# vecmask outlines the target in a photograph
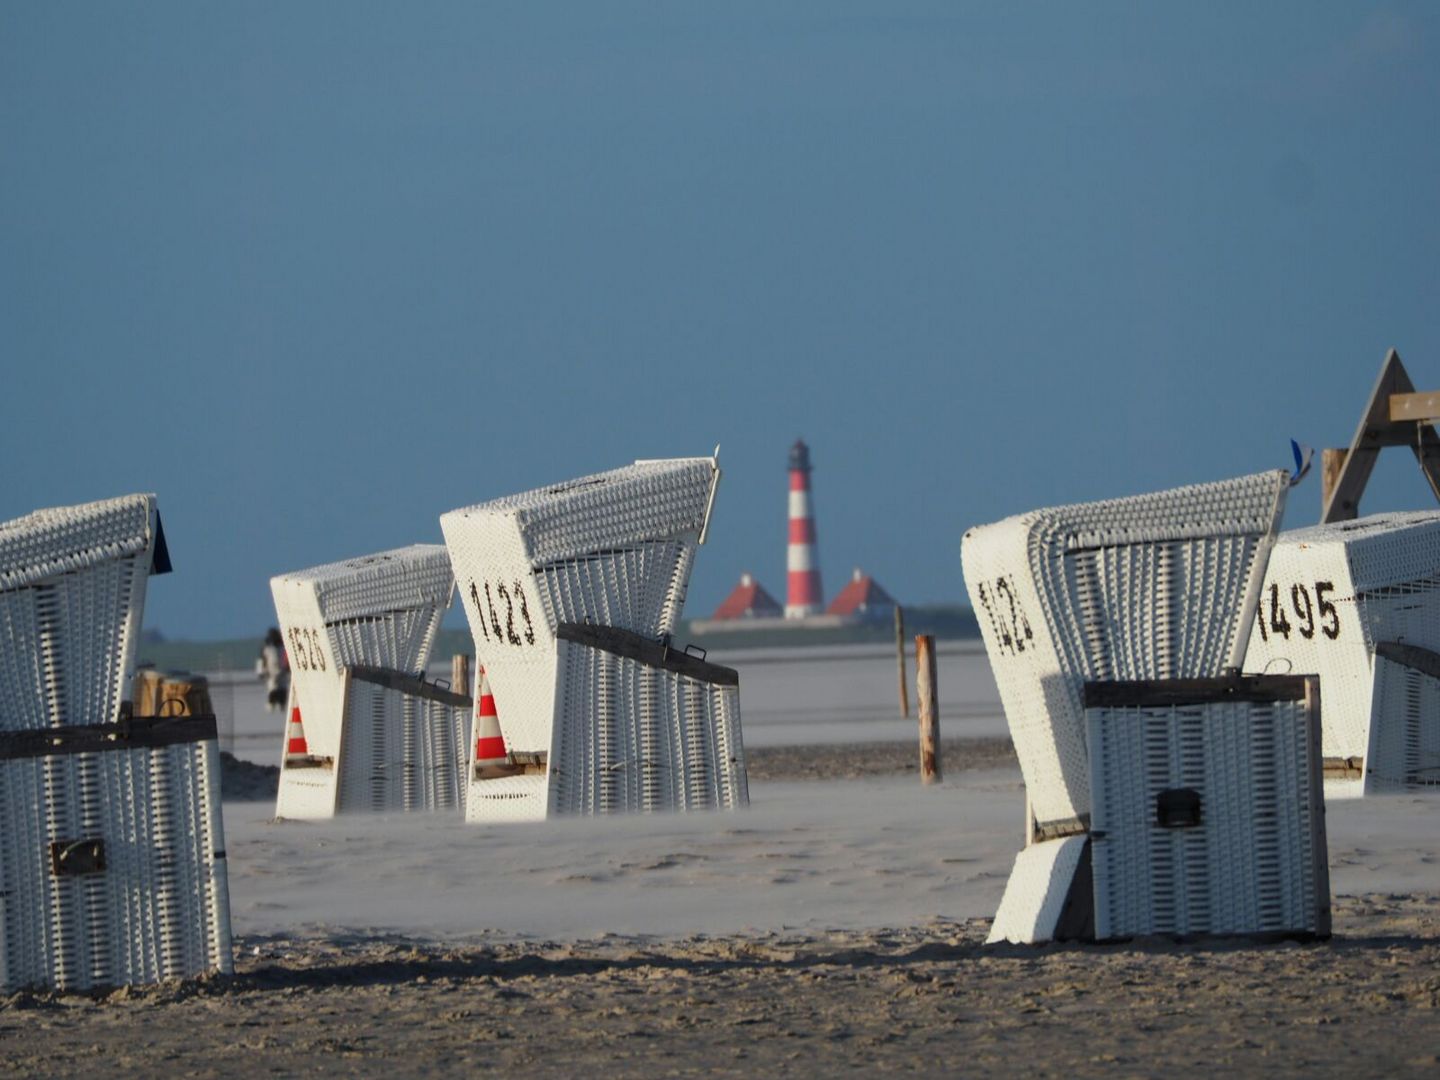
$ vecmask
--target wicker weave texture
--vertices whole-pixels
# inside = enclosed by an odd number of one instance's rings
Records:
[[[0,761],[0,931],[0,988],[44,987],[77,990],[231,971],[228,895],[216,743],[211,739],[199,743]],[[101,839],[105,865],[102,872],[60,876],[52,873],[50,843]]]
[[[1365,759],[1364,792],[1368,794],[1430,789],[1440,786],[1440,680],[1378,654],[1374,659],[1374,700],[1371,711],[1375,719],[1371,725]]]
[[[302,583],[311,590],[327,623],[373,618],[380,613],[395,610],[413,610],[445,606],[454,583],[448,556],[442,544],[419,544],[335,562],[280,576],[275,581]]]
[[[506,497],[451,512],[444,518],[476,516],[509,518],[525,541],[524,556],[534,567],[661,538],[701,532],[717,472],[713,458],[683,458],[641,462],[567,482]]]
[[[1087,841],[1087,836],[1077,835],[1035,844],[1018,853],[999,908],[986,943],[1007,942],[1018,944],[1033,944],[1052,941]]]
[[[0,525],[0,590],[8,591],[149,551],[153,542],[155,499],[154,494],[136,494],[79,505],[39,510]]]
[[[1319,795],[1318,719],[1303,700],[1090,709],[1088,713],[1094,799],[1092,834],[1096,937],[1102,939],[1148,934],[1238,934],[1329,933],[1329,895],[1323,810]],[[1199,796],[1200,823],[1189,827],[1162,827],[1156,814],[1161,793],[1183,790]]]
[[[552,812],[564,814],[600,814],[635,811],[734,809],[748,804],[748,790],[740,727],[738,689],[714,685],[569,641],[560,642],[561,704],[550,762]]]
[[[468,739],[468,709],[407,694],[400,690],[351,679],[348,690],[338,798],[339,812],[393,812],[458,811],[463,805],[464,748]]]
[[[682,610],[696,545],[689,538],[637,543],[625,549],[548,564],[534,572],[547,622],[553,627],[561,623],[591,621],[608,626],[620,627],[656,639],[674,630]]]
[[[1258,590],[1287,489],[1286,473],[1276,471],[1134,497],[1036,511],[967,532],[961,549],[965,576],[1038,823],[1072,820],[1089,812],[1089,772],[1081,693],[1085,680],[1170,678],[1216,676],[1243,656],[1249,608]]]
[[[1400,642],[1440,652],[1440,511],[1384,514],[1281,533],[1273,550],[1246,656],[1246,669],[1258,673],[1315,673],[1321,675],[1324,695],[1323,742],[1326,757],[1367,758],[1372,741],[1387,746],[1409,726],[1407,693],[1392,693],[1380,685],[1375,649],[1377,642]]]
[[[114,721],[131,676],[156,530],[155,496],[134,495],[80,506],[42,510],[0,526],[0,636],[7,644],[0,652],[0,730],[19,730]]]

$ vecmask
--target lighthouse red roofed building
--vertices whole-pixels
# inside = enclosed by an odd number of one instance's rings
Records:
[[[885,621],[891,619],[896,605],[894,599],[870,576],[855,568],[850,581],[830,605],[827,611],[829,615],[852,616],[867,620]]]
[[[785,618],[801,618],[821,613],[823,609],[822,589],[818,561],[815,525],[810,490],[811,467],[808,448],[802,440],[798,439],[789,452],[789,539],[787,551],[787,600],[784,611]]]
[[[827,610],[824,603],[818,559],[816,526],[811,496],[810,476],[812,469],[809,450],[803,439],[797,439],[789,451],[787,590],[783,609],[749,571],[708,619],[691,620],[689,627],[694,634],[722,634],[749,631],[767,634],[773,631],[826,631],[892,620],[898,603],[883,587],[858,568]]]
[[[779,618],[782,614],[782,607],[749,572],[742,574],[739,583],[711,617],[716,620],[750,618]]]

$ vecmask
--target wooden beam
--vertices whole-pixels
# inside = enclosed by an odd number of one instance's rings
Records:
[[[1363,779],[1364,774],[1363,757],[1325,757],[1323,761],[1323,774],[1325,779]]]
[[[1440,392],[1393,393],[1389,400],[1389,417],[1392,422],[1434,422],[1440,419]]]
[[[1391,395],[1414,393],[1414,387],[1396,350],[1392,349],[1388,352],[1334,485],[1322,508],[1321,524],[1355,519],[1358,515],[1360,500],[1376,461],[1380,447],[1388,445],[1407,445],[1414,438],[1413,431],[1406,432],[1404,442],[1396,442],[1404,428],[1395,424],[1390,417],[1389,406]]]
[[[1085,708],[1169,707],[1232,701],[1267,702],[1303,700],[1310,691],[1307,675],[1245,675],[1235,674],[1221,677],[1114,681],[1088,681],[1083,684],[1082,699]]]
[[[1440,439],[1433,427],[1423,423],[1415,423],[1413,427],[1416,437],[1409,445],[1436,499],[1440,502]]]
[[[353,665],[346,669],[348,677],[354,680],[395,690],[407,695],[437,702],[455,707],[470,708],[474,703],[468,694],[459,693],[438,683],[430,683],[422,676],[413,676],[400,671],[367,665]]]
[[[1433,678],[1440,678],[1440,653],[1414,644],[1399,642],[1377,642],[1374,647],[1377,655]]]
[[[1348,455],[1348,448],[1324,448],[1321,455],[1321,494],[1322,512],[1330,499],[1338,481],[1343,465]]]

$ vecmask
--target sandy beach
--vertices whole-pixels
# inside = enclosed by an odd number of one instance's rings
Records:
[[[1189,945],[1149,939],[1116,946],[983,947],[1016,843],[1022,792],[1015,768],[961,770],[930,790],[910,776],[810,779],[805,768],[754,781],[752,809],[734,814],[563,821],[493,830],[424,818],[352,818],[321,824],[275,822],[265,802],[226,804],[238,970],[233,977],[92,996],[19,994],[0,1003],[0,1055],[10,1076],[46,1076],[97,1068],[106,1075],[232,1076],[363,1073],[414,1076],[508,1067],[556,1077],[599,1066],[609,1075],[823,1075],[843,1070],[1094,1075],[1204,1074],[1221,1068],[1293,1075],[1431,1075],[1440,1059],[1440,869],[1431,838],[1440,798],[1407,797],[1336,804],[1329,813],[1336,936],[1326,943],[1259,945],[1231,939]],[[855,771],[872,767],[871,747],[828,750],[832,765],[849,753]]]
[[[1320,944],[1139,940],[1115,946],[983,947],[1020,839],[1023,787],[1003,725],[995,735],[984,690],[950,685],[970,702],[944,743],[945,783],[925,789],[915,777],[917,750],[906,738],[846,740],[864,718],[831,725],[787,716],[783,688],[801,685],[777,666],[769,694],[757,692],[750,809],[736,813],[576,819],[488,828],[430,816],[349,817],[316,824],[273,819],[273,772],[262,751],[227,768],[225,817],[236,959],[235,976],[97,995],[17,994],[0,1002],[0,1060],[7,1076],[74,1074],[215,1076],[377,1074],[401,1077],[506,1069],[553,1077],[597,1067],[609,1075],[828,1075],[839,1071],[1059,1075],[1192,1075],[1225,1070],[1293,1075],[1432,1075],[1440,1061],[1440,865],[1434,841],[1440,793],[1332,803],[1327,814],[1336,935]],[[884,662],[803,658],[805,678]],[[774,728],[807,730],[811,742],[785,744],[765,737]],[[257,706],[240,727],[275,725]]]
[[[936,921],[901,929],[661,940],[617,936],[578,942],[509,942],[459,948],[403,939],[347,936],[246,938],[235,978],[182,987],[120,992],[107,999],[11,1000],[0,1016],[8,1075],[41,1076],[97,1070],[109,1075],[239,1076],[362,1073],[413,1076],[510,1069],[558,1077],[593,1068],[609,1076],[726,1075],[827,1075],[840,1072],[1073,1075],[1200,1075],[1223,1070],[1280,1075],[1432,1075],[1440,1060],[1440,933],[1431,899],[1369,895],[1344,899],[1337,907],[1337,938],[1326,945],[1258,947],[1223,941],[1195,947],[1143,942],[1122,946],[983,949],[984,921]]]

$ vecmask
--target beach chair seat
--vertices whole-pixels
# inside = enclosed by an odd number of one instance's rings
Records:
[[[1440,511],[1380,514],[1280,533],[1270,560],[1245,660],[1246,671],[1313,673],[1320,675],[1325,704],[1323,741],[1327,797],[1350,797],[1386,791],[1420,790],[1440,785],[1440,562]]]
[[[0,737],[0,985],[6,993],[28,987],[82,990],[231,971],[230,921],[215,718],[209,717],[128,718],[109,723],[7,733]]]
[[[276,815],[304,819],[326,818],[340,812],[451,810],[459,808],[464,780],[461,761],[469,729],[469,698],[423,680],[440,620],[453,592],[453,574],[443,545],[415,545],[273,577],[272,592],[291,669],[291,693]]]
[[[1029,943],[1053,940],[1113,940],[1147,935],[1192,936],[1325,937],[1330,933],[1330,898],[1321,776],[1319,682],[1315,676],[1231,676],[1218,679],[1086,683],[1085,696],[1093,810],[1087,832],[1030,844],[1018,857],[988,940]]]
[[[646,462],[447,513],[440,518],[480,663],[494,696],[508,757],[502,767],[482,766],[472,754],[466,819],[476,821],[541,819],[552,815],[683,809],[733,808],[747,803],[737,673],[669,646],[683,606],[696,548],[703,540],[720,471],[711,457]]]
[[[1087,684],[1087,715],[1094,800],[1090,833],[1097,940],[1144,935],[1329,935],[1328,867],[1321,778],[1319,681],[1313,675]]]

